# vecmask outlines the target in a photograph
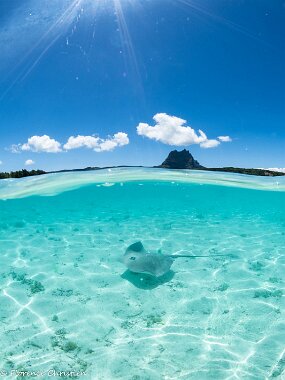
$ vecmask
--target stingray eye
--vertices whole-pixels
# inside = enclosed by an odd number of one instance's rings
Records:
[[[132,261],[136,260],[136,257],[132,256],[131,258],[130,256],[130,260],[134,260]]]

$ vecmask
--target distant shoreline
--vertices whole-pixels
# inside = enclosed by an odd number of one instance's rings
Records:
[[[261,176],[266,177],[271,177],[284,176],[285,173],[281,172],[272,171],[264,169],[246,168],[225,167],[219,168],[208,168],[204,167],[202,168],[182,169],[166,168],[159,166],[148,167],[144,166],[134,165],[136,166],[128,165],[122,165],[118,166],[96,167],[90,167],[75,169],[64,169],[55,171],[51,171],[35,170],[29,171],[25,169],[18,171],[0,173],[0,179],[18,178],[22,178],[39,175],[50,174],[62,173],[75,172],[92,171],[112,169],[121,168],[142,168],[155,169],[180,170],[210,171],[215,172],[220,172],[240,174],[249,175]]]
[[[239,174],[251,175],[262,176],[284,176],[285,173],[281,172],[272,171],[264,169],[246,168],[225,167],[219,168],[203,168],[183,169],[165,168],[161,166],[150,166],[150,167],[139,165],[141,166],[123,165],[118,166],[98,167],[89,167],[81,169],[70,169],[55,171],[45,173],[48,174],[66,172],[90,171],[101,170],[120,168],[143,168],[156,169],[179,170],[187,170],[204,171],[223,172],[230,173],[228,172]]]
[[[272,177],[285,175],[285,173],[265,169],[245,168],[228,167],[214,168],[208,168],[199,164],[188,150],[184,149],[181,151],[174,150],[170,152],[168,156],[161,165],[149,167],[136,165],[121,165],[117,166],[95,167],[90,167],[75,169],[66,169],[46,172],[42,170],[35,170],[29,171],[25,169],[18,171],[7,173],[0,173],[0,179],[11,178],[20,178],[37,175],[60,173],[74,172],[91,171],[112,169],[119,168],[154,168],[177,170],[195,170],[206,171],[221,172],[251,175]]]

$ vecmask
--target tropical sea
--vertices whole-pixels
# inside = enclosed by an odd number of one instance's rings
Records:
[[[5,378],[32,378],[25,371],[33,371],[37,378],[71,378],[104,380],[121,379],[127,380],[212,379],[285,379],[285,177],[269,178],[214,172],[135,168],[121,168],[96,171],[61,173],[20,179],[0,180],[0,250],[1,258],[0,289],[0,365]],[[170,271],[160,278],[129,272],[121,260],[127,246],[138,241],[143,242],[145,248],[158,254],[178,254],[186,251],[193,255],[208,255],[206,258],[176,258]]]

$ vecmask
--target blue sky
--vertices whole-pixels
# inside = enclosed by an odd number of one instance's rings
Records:
[[[49,170],[79,167],[129,164],[134,165],[158,165],[172,149],[189,149],[202,164],[208,166],[285,167],[285,42],[285,1],[255,0],[56,0],[0,0],[0,151],[1,171],[19,169],[25,167]]]

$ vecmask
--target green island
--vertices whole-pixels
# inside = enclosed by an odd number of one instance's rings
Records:
[[[0,172],[0,179],[19,178],[27,177],[30,176],[46,174],[46,172],[42,170],[33,170],[29,171],[25,169],[23,169],[18,171],[4,172]]]

